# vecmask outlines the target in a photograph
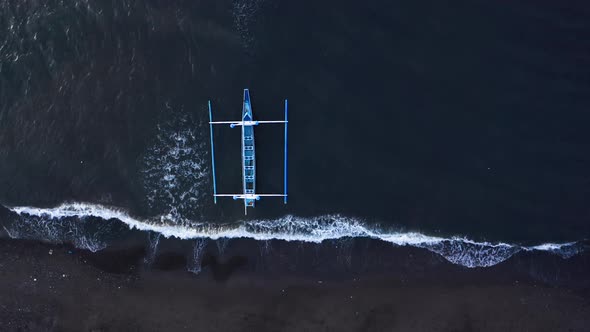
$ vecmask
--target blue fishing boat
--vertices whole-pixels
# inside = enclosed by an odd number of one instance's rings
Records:
[[[235,200],[243,200],[244,204],[244,210],[246,215],[249,207],[254,207],[256,201],[263,197],[283,197],[285,205],[287,202],[287,124],[288,101],[285,100],[284,107],[285,119],[274,121],[258,121],[254,120],[249,90],[244,88],[244,91],[241,120],[235,121],[212,121],[211,101],[208,102],[211,145],[212,171],[213,183],[213,192],[214,202],[217,203],[217,197],[231,197]],[[256,159],[254,133],[254,127],[260,124],[279,124],[284,123],[284,193],[280,194],[260,194],[256,193]],[[242,132],[241,138],[242,180],[243,188],[242,193],[236,194],[217,194],[213,131],[213,125],[220,125],[222,124],[229,125],[231,128],[240,127]]]

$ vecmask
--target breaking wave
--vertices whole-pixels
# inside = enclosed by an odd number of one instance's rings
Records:
[[[17,239],[22,239],[41,240],[53,243],[72,243],[75,247],[96,252],[107,247],[104,235],[114,230],[112,223],[98,223],[92,222],[92,216],[86,216],[80,215],[75,218],[58,217],[50,218],[43,214],[37,215],[29,214],[21,215],[12,223],[8,225],[3,225],[4,230],[10,238]]]
[[[155,232],[167,237],[176,237],[182,239],[221,239],[248,238],[260,241],[274,240],[295,241],[320,243],[326,240],[333,240],[347,238],[369,238],[376,239],[400,246],[411,246],[427,249],[440,255],[450,262],[467,267],[489,267],[504,261],[520,251],[546,251],[567,259],[583,251],[585,247],[577,242],[559,244],[547,243],[534,246],[522,246],[517,244],[478,242],[462,237],[447,238],[427,235],[416,232],[401,232],[384,230],[369,226],[358,219],[339,215],[328,215],[306,218],[289,215],[275,220],[251,220],[225,224],[219,224],[204,222],[187,225],[177,225],[172,215],[165,215],[149,219],[140,219],[130,216],[125,210],[95,204],[79,203],[67,203],[53,208],[13,207],[8,209],[18,214],[31,229],[49,229],[41,234],[44,239],[47,231],[54,238],[65,237],[60,241],[70,241],[78,244],[77,236],[81,236],[88,242],[85,231],[51,231],[59,228],[51,225],[57,225],[64,220],[68,220],[68,225],[80,230],[79,222],[91,218],[99,218],[105,220],[118,219],[132,229]],[[98,250],[105,246],[102,242],[93,242],[92,250]],[[13,231],[6,229],[11,237],[20,237],[23,233],[17,234]],[[77,218],[78,222],[73,222],[71,218]],[[31,227],[36,224],[44,227]]]

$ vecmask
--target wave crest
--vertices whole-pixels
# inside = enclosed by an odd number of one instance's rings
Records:
[[[583,251],[584,247],[576,242],[571,242],[560,244],[548,243],[527,247],[515,244],[501,243],[478,242],[465,238],[456,237],[448,238],[431,236],[415,232],[401,232],[375,229],[358,219],[337,215],[326,215],[306,218],[289,215],[278,219],[268,220],[250,220],[228,224],[196,223],[189,226],[176,224],[173,215],[163,215],[157,218],[142,220],[133,217],[123,210],[96,204],[76,203],[67,203],[53,208],[13,207],[9,209],[18,214],[24,222],[39,232],[37,228],[51,230],[51,224],[75,217],[81,220],[87,217],[96,217],[104,220],[118,219],[129,227],[144,231],[154,231],[166,237],[176,237],[182,239],[192,239],[249,238],[261,241],[273,240],[296,241],[320,243],[324,241],[345,238],[368,238],[377,239],[397,245],[424,248],[440,255],[452,263],[471,268],[492,266],[504,261],[520,251],[545,251],[558,255],[563,258],[569,258]],[[38,235],[58,238],[64,234],[49,231]],[[73,238],[66,236],[68,241],[79,243],[75,236],[84,236],[83,232],[78,232]],[[77,227],[77,223],[70,222],[70,226]],[[95,245],[92,249],[102,248],[101,245]]]

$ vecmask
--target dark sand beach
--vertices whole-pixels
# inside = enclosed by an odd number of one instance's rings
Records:
[[[173,254],[163,255],[149,267],[144,261],[145,254],[141,248],[95,253],[76,250],[66,246],[57,246],[24,241],[1,240],[0,247],[0,317],[3,331],[316,331],[590,331],[590,300],[587,281],[579,280],[576,287],[556,286],[509,272],[516,270],[514,259],[489,269],[470,269],[441,264],[428,273],[419,269],[399,271],[392,273],[354,273],[322,278],[252,271],[250,261],[238,262],[235,268],[223,266],[237,260],[231,257],[205,267],[199,275],[188,272]],[[586,254],[567,262],[571,271],[590,261]],[[219,278],[224,269],[232,272]]]

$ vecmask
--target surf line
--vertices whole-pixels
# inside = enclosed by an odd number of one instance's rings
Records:
[[[41,208],[25,206],[9,207],[7,208],[22,217],[30,216],[47,220],[74,217],[82,218],[91,216],[105,220],[116,219],[124,223],[131,229],[157,232],[166,237],[173,237],[184,239],[208,238],[214,240],[222,238],[232,239],[239,238],[248,238],[261,241],[274,240],[294,241],[318,243],[328,240],[337,240],[343,238],[366,238],[377,239],[397,245],[424,248],[439,254],[451,262],[468,267],[491,266],[505,260],[520,251],[546,251],[568,258],[584,250],[583,246],[579,246],[577,241],[562,243],[545,243],[533,246],[521,246],[516,244],[481,242],[474,241],[464,237],[453,237],[447,238],[427,235],[416,232],[390,232],[375,230],[358,219],[339,215],[325,215],[309,218],[305,218],[289,215],[277,219],[240,221],[231,224],[197,223],[190,226],[182,225],[175,225],[173,217],[165,215],[145,220],[140,220],[131,216],[124,209],[89,203],[65,203],[53,208]],[[483,252],[484,258],[479,257]]]

